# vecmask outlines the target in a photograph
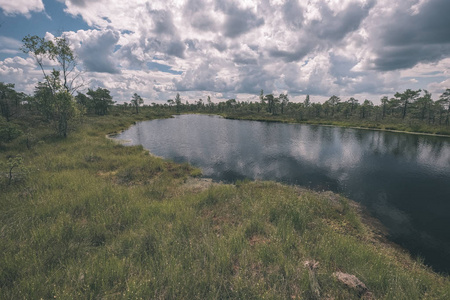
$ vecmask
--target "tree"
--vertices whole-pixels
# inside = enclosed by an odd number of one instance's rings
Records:
[[[56,99],[54,109],[54,120],[56,120],[57,126],[57,131],[61,136],[66,137],[68,132],[69,126],[69,120],[74,119],[80,115],[80,111],[77,107],[73,96],[68,92],[68,91],[64,90],[59,92],[55,95]]]
[[[204,105],[203,101],[204,100],[200,99],[196,102],[197,107],[197,111],[198,109],[199,111],[203,109]],[[181,104],[181,101],[180,102]]]
[[[319,118],[323,109],[323,106],[319,103],[312,103],[311,105],[314,111],[316,119],[317,118]]]
[[[416,98],[420,95],[421,89],[414,91],[410,89],[407,89],[406,91],[402,93],[398,93],[398,92],[394,95],[400,102],[403,106],[402,114],[402,118],[403,120],[406,116],[407,112],[407,108],[409,104],[409,103],[414,102]]]
[[[39,66],[42,72],[47,83],[48,88],[50,89],[52,94],[56,93],[55,92],[48,76],[45,70],[43,62],[45,58],[49,57],[50,41],[47,41],[43,38],[36,36],[32,36],[28,35],[22,39],[23,45],[21,49],[23,52],[32,55],[35,59],[36,62]]]
[[[209,111],[213,111],[214,107],[214,104],[211,100],[211,98],[208,94],[207,101],[207,105],[209,109]]]
[[[75,100],[72,94],[75,90],[73,83],[78,76],[77,75],[69,77],[75,69],[76,61],[68,42],[64,37],[60,38],[55,38],[55,42],[46,40],[37,36],[31,36],[29,35],[23,38],[23,42],[22,51],[33,56],[43,73],[46,84],[38,84],[36,93],[37,99],[36,103],[40,111],[43,112],[47,119],[57,123],[57,133],[65,138],[67,136],[68,124],[70,120],[79,115],[75,104]],[[55,62],[59,65],[59,70],[54,68],[48,75],[43,63],[45,58]],[[61,73],[63,80],[61,84]]]
[[[87,94],[90,98],[91,103],[90,105],[94,110],[95,114],[100,115],[105,115],[107,114],[109,109],[114,103],[110,94],[110,92],[108,89],[104,89],[99,87],[95,91],[89,88]]]
[[[273,94],[269,94],[264,97],[264,98],[267,102],[267,111],[273,115],[277,114],[276,113],[276,107],[279,102],[280,102],[279,98],[274,97]]]
[[[172,105],[173,107],[174,101],[173,99],[169,99],[170,100],[167,100],[168,105],[169,103],[169,109],[171,109]]]
[[[386,111],[389,100],[387,96],[385,96],[381,98],[382,110],[382,117],[384,120],[386,113]]]
[[[284,114],[284,108],[288,105],[289,101],[287,94],[286,95],[284,94],[280,94],[279,96],[279,100],[281,104],[281,114]]]
[[[44,116],[47,121],[52,121],[54,104],[56,98],[52,92],[51,88],[46,83],[38,82],[37,86],[35,87],[34,96],[31,102],[31,104],[38,112]]]
[[[396,111],[400,109],[400,104],[401,106],[400,100],[396,98],[390,98],[388,102],[388,110],[391,115],[395,114]]]
[[[20,136],[22,132],[17,125],[10,122],[7,122],[4,118],[0,116],[0,144],[3,143],[9,142],[15,139]]]
[[[181,103],[181,98],[179,94],[180,93],[177,93],[175,98],[176,112],[179,113],[181,109],[182,101]]]
[[[416,99],[415,103],[414,103],[417,108],[418,115],[421,120],[424,120],[426,116],[426,114],[429,109],[430,108],[433,101],[431,97],[433,95],[426,90],[424,90],[424,94],[423,96]]]
[[[8,185],[11,185],[13,179],[18,180],[24,179],[28,174],[28,169],[24,166],[23,159],[21,155],[17,155],[9,158],[7,163],[8,171]],[[13,173],[14,168],[15,169],[17,170]]]
[[[263,104],[264,106],[265,102],[265,101],[263,89],[261,89],[259,98],[262,105]]]
[[[55,38],[55,43],[51,42],[49,44],[50,47],[49,52],[50,58],[57,61],[61,68],[61,72],[63,84],[64,89],[68,92],[72,94],[78,87],[74,86],[74,81],[78,78],[81,73],[79,72],[73,76],[69,80],[69,77],[75,70],[77,64],[76,59],[70,47],[69,43],[67,39],[63,37],[59,38]]]
[[[333,95],[325,102],[328,103],[331,109],[331,114],[333,117],[336,109],[336,108],[340,101],[340,98],[337,96]]]
[[[347,103],[351,104],[350,105],[350,115],[352,115],[354,110],[358,103],[358,100],[352,97],[348,100],[347,99]]]
[[[361,116],[363,119],[369,116],[370,116],[371,111],[373,107],[373,103],[369,100],[366,99],[361,106]]]
[[[445,124],[449,125],[450,111],[450,89],[446,89],[446,91],[441,95],[439,100],[440,102],[447,111]]]
[[[134,93],[132,98],[131,100],[131,104],[135,107],[136,111],[136,114],[140,113],[139,112],[139,106],[143,104],[144,102],[144,100],[136,93]]]
[[[57,63],[59,67],[58,69],[53,69],[53,71],[59,71],[62,77],[62,88],[72,94],[83,84],[76,86],[75,81],[80,78],[81,72],[76,72],[76,67],[77,63],[76,58],[71,49],[69,41],[64,37],[58,37],[51,41],[40,37],[27,35],[29,36],[24,37],[22,41],[24,43],[21,49],[24,53],[30,54],[34,57],[40,68],[53,94],[57,92],[53,86],[45,70],[44,59],[46,58]]]
[[[311,103],[310,102],[310,98],[309,94],[307,95],[306,96],[306,97],[303,104],[304,104],[304,107],[307,108],[309,107]]]
[[[76,102],[80,105],[86,108],[86,109],[90,109],[92,107],[88,107],[91,105],[89,97],[82,93],[78,92],[77,91],[77,95],[75,97]]]
[[[5,84],[2,82],[0,82],[0,112],[3,117],[9,122],[11,117],[18,113],[21,100],[20,98],[20,94],[14,90],[14,84]]]

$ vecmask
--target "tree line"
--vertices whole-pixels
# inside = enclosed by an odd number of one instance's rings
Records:
[[[450,88],[441,94],[438,100],[433,100],[431,94],[426,90],[414,90],[408,89],[403,92],[396,92],[392,98],[385,96],[380,99],[380,104],[376,105],[368,99],[361,101],[353,97],[346,100],[334,95],[322,103],[312,101],[308,94],[302,102],[291,102],[287,94],[276,96],[272,94],[266,94],[261,90],[258,101],[238,101],[234,99],[230,99],[216,103],[212,102],[209,96],[205,102],[201,99],[192,103],[182,101],[178,93],[174,100],[170,99],[164,104],[153,104],[154,107],[170,109],[176,113],[189,112],[222,113],[232,117],[252,117],[287,119],[303,122],[322,120],[330,120],[341,121],[350,120],[364,122],[374,122],[409,123],[426,124],[432,126],[450,126]]]

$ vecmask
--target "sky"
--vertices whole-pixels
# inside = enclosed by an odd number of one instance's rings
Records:
[[[29,34],[50,39],[63,36],[68,39],[76,56],[85,86],[79,91],[86,92],[87,88],[108,88],[117,103],[129,102],[134,93],[141,95],[146,104],[167,102],[179,92],[183,100],[193,101],[210,96],[214,102],[234,98],[240,101],[256,101],[262,88],[265,94],[287,93],[291,101],[303,101],[308,93],[313,102],[322,102],[335,94],[344,101],[351,97],[370,100],[377,104],[382,96],[390,97],[407,89],[427,89],[436,100],[450,85],[450,0],[310,0],[306,1],[286,0],[238,1],[204,0],[152,0],[0,0],[0,82],[15,84],[16,90],[32,94],[37,82],[44,79],[33,57],[20,51],[23,37]]]

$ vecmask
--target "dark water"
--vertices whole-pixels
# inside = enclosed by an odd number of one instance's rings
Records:
[[[446,138],[333,127],[229,120],[215,116],[193,115],[181,115],[172,119],[156,120],[139,123],[118,136],[119,139],[132,140],[131,144],[141,144],[153,154],[179,162],[188,162],[201,168],[206,177],[228,182],[246,178],[278,181],[290,184],[296,184],[316,189],[330,190],[341,193],[361,203],[389,229],[390,239],[408,249],[412,254],[420,256],[437,271],[450,273],[450,138]]]

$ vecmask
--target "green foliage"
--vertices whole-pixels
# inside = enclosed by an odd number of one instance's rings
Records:
[[[79,94],[78,96],[79,100],[81,98],[87,102],[86,107],[88,110],[93,112],[98,115],[106,115],[111,108],[114,103],[113,99],[108,89],[104,89],[99,87],[95,90],[89,89],[87,93],[89,97],[85,98]]]
[[[23,134],[22,130],[20,130],[19,126],[15,124],[6,121],[4,118],[0,116],[0,144],[9,142],[17,138],[18,137]]]
[[[76,60],[68,40],[64,37],[57,37],[52,41],[41,37],[28,35],[22,39],[23,45],[21,48],[22,51],[33,56],[40,67],[45,79],[46,79],[47,86],[51,91],[52,94],[56,93],[59,89],[63,88],[66,92],[73,93],[79,86],[75,86],[75,82],[78,78],[80,73],[75,71],[76,64]],[[57,70],[53,69],[52,73],[58,74],[55,76],[51,76],[47,75],[45,66],[44,65],[44,59],[48,59],[57,63],[60,68]],[[51,79],[59,78],[60,74],[62,77],[62,83],[58,82],[55,86],[55,82]]]
[[[140,96],[136,93],[134,93],[132,98],[131,101],[131,105],[135,107],[136,111],[136,113],[139,113],[139,106],[143,104],[144,102],[144,101],[141,96]]]
[[[72,78],[69,77],[75,69],[76,63],[75,57],[69,45],[68,40],[63,37],[57,38],[53,41],[38,37],[29,35],[23,38],[22,52],[32,55],[40,67],[44,76],[46,83],[39,83],[36,88],[34,100],[30,101],[40,113],[44,115],[47,120],[55,123],[58,135],[66,137],[69,129],[69,123],[81,114],[75,104],[75,100],[71,93],[77,88],[72,85],[78,76],[76,75]],[[48,59],[55,62],[60,66],[59,70],[55,69],[48,75],[44,66],[44,59]]]
[[[404,119],[405,118],[407,113],[407,109],[410,103],[415,101],[419,96],[421,91],[420,89],[415,91],[408,89],[406,91],[402,93],[398,93],[398,92],[394,95],[400,102],[403,106],[402,113],[402,119]]]
[[[10,185],[13,183],[16,183],[21,182],[25,180],[29,174],[29,171],[27,167],[25,167],[24,163],[23,158],[20,154],[15,156],[9,157],[6,164],[6,172],[7,184]]]
[[[5,118],[9,122],[13,116],[18,116],[21,111],[21,105],[25,98],[25,94],[16,92],[14,89],[14,84],[5,84],[2,82],[0,82],[0,116]]]
[[[65,90],[57,93],[55,96],[56,101],[53,109],[54,117],[53,117],[57,124],[57,131],[60,136],[66,137],[69,129],[69,121],[80,117],[80,111],[76,105],[74,97]]]

